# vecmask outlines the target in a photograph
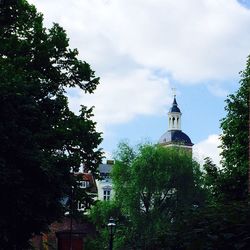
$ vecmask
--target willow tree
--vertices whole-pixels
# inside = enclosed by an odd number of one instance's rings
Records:
[[[127,144],[120,144],[112,175],[115,191],[115,201],[121,209],[122,213],[128,219],[127,224],[122,233],[127,236],[124,243],[130,249],[160,249],[161,241],[170,231],[172,224],[182,219],[183,211],[201,205],[203,201],[203,192],[201,188],[201,174],[198,163],[193,161],[190,153],[178,148],[166,148],[156,145],[141,145],[136,151]]]

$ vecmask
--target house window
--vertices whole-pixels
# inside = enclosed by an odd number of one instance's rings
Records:
[[[80,188],[85,188],[89,187],[89,182],[87,181],[80,181]]]
[[[104,189],[103,192],[103,200],[108,201],[106,200],[110,200],[111,194],[111,190]]]
[[[77,210],[80,211],[85,211],[85,210],[90,208],[90,203],[86,201],[77,201]]]
[[[80,211],[84,210],[84,206],[79,200],[77,203],[77,207],[78,211]]]

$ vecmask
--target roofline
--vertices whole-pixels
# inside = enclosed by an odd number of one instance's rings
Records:
[[[195,144],[191,143],[185,143],[187,144],[184,143],[171,141],[169,142],[157,143],[160,145],[172,145],[176,146],[185,147],[186,146],[187,147],[191,147]]]
[[[179,112],[170,112],[169,110],[168,114],[181,114],[182,116],[182,112],[181,111]]]

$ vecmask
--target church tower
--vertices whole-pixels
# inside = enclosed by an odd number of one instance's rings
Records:
[[[172,106],[169,111],[168,114],[168,131],[163,134],[160,138],[158,143],[163,146],[166,147],[179,147],[184,148],[191,152],[192,152],[192,146],[194,145],[188,135],[185,134],[181,129],[181,116],[182,114],[179,108],[176,100],[176,96],[174,94],[174,98]]]

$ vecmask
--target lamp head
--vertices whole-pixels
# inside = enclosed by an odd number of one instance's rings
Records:
[[[116,224],[113,218],[111,216],[107,225],[108,226],[109,234],[113,236],[115,233],[116,228]]]

